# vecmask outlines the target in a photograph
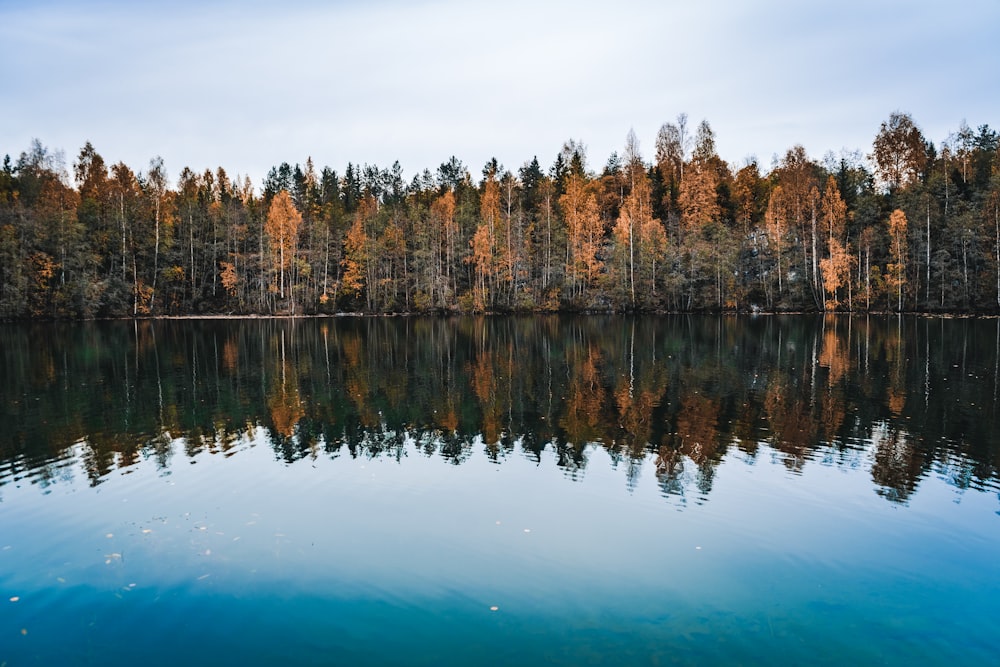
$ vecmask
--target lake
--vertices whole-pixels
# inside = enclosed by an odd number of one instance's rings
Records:
[[[0,665],[339,665],[990,664],[1000,652],[1000,320],[828,316],[340,318],[0,324]]]

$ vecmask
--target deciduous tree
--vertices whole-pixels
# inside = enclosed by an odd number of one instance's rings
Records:
[[[567,249],[566,274],[569,280],[568,288],[571,299],[582,297],[595,282],[604,266],[599,254],[603,235],[603,224],[601,220],[595,194],[589,189],[584,175],[572,174],[566,180],[565,192],[558,200],[566,226],[567,238]]]
[[[903,288],[906,282],[906,262],[907,250],[906,246],[907,230],[907,220],[905,214],[902,210],[896,209],[891,214],[888,223],[888,228],[890,243],[890,262],[887,266],[887,277],[889,287],[897,289],[897,311],[902,311],[903,297]]]
[[[892,113],[887,121],[883,122],[873,144],[873,151],[871,156],[880,180],[890,193],[907,186],[916,181],[923,172],[927,163],[926,144],[923,135],[909,114],[897,111]]]
[[[278,274],[278,280],[277,291],[282,299],[286,298],[285,285],[285,275],[292,263],[297,245],[299,228],[302,222],[302,217],[296,208],[288,191],[282,189],[273,199],[268,211],[265,229],[272,255],[272,270]]]

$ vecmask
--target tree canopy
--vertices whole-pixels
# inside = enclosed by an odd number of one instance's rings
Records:
[[[1000,312],[1000,153],[997,133],[985,124],[974,130],[965,123],[937,146],[926,139],[909,113],[893,112],[877,131],[866,160],[860,152],[811,158],[800,145],[790,148],[768,173],[754,161],[736,167],[718,157],[714,130],[702,120],[692,132],[685,113],[661,126],[651,162],[644,159],[633,131],[599,173],[589,170],[586,144],[571,138],[555,153],[548,169],[535,155],[514,170],[492,159],[477,174],[455,156],[404,181],[403,167],[348,163],[343,170],[284,162],[271,169],[258,192],[246,177],[231,178],[223,168],[197,173],[183,166],[172,183],[163,160],[155,156],[144,171],[107,160],[87,141],[71,164],[37,140],[15,159],[7,156],[0,171],[0,318],[73,318],[208,314],[290,314],[422,312],[866,310]]]

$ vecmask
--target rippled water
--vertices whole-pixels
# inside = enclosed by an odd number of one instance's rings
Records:
[[[682,317],[154,322],[0,327],[0,663],[21,664],[696,664],[715,663],[903,664],[990,663],[1000,651],[995,621],[1000,611],[1000,500],[998,496],[997,321],[926,319],[698,318]]]

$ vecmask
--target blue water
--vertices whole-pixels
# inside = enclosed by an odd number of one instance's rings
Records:
[[[915,665],[994,664],[1000,650],[1000,322],[917,318],[702,318],[676,317],[96,323],[42,326],[0,325],[0,665],[704,665],[708,664]]]
[[[56,473],[59,481],[43,488],[26,480],[4,487],[0,512],[0,651],[7,664],[647,664],[741,663],[900,664],[991,663],[1000,652],[996,621],[1000,607],[1000,502],[994,494],[961,491],[932,477],[906,507],[889,503],[872,490],[862,454],[858,469],[818,464],[793,473],[767,450],[751,460],[732,458],[719,467],[711,497],[666,503],[648,461],[632,489],[604,451],[594,448],[585,476],[571,481],[551,456],[535,461],[515,453],[499,464],[478,452],[459,467],[407,445],[403,459],[319,458],[278,465],[266,444],[247,436],[226,457],[203,454],[162,469],[145,459],[92,488],[74,461]]]

